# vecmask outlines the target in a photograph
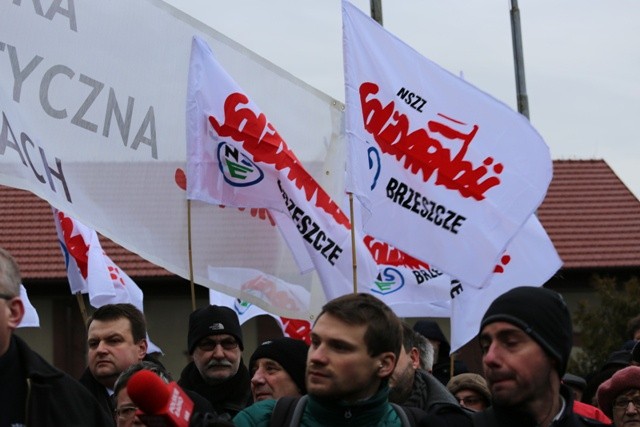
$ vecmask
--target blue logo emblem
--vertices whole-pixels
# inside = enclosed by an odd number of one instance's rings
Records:
[[[244,187],[254,185],[261,181],[264,177],[264,173],[251,161],[247,155],[243,153],[235,147],[223,141],[218,146],[217,155],[220,169],[226,182],[230,185],[237,187]]]
[[[402,288],[405,284],[405,280],[401,273],[397,269],[390,267],[385,267],[378,275],[371,289],[372,292],[385,295],[395,292]]]

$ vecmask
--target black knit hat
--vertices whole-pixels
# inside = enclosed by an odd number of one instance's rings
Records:
[[[190,314],[189,320],[188,343],[188,348],[189,354],[192,354],[198,342],[203,338],[211,335],[228,334],[233,336],[237,339],[240,349],[243,350],[243,345],[242,330],[236,313],[233,309],[222,306],[211,305],[196,310]]]
[[[306,394],[305,375],[308,346],[304,341],[287,337],[284,337],[264,342],[256,349],[250,359],[249,366],[249,370],[253,372],[254,366],[258,359],[263,358],[271,359],[280,364],[289,375],[304,395]]]
[[[572,324],[568,309],[561,295],[551,290],[539,287],[519,287],[511,290],[498,297],[488,308],[481,322],[480,331],[488,324],[500,321],[508,322],[520,328],[539,344],[551,357],[558,361],[558,372],[561,378],[566,370],[572,345]]]

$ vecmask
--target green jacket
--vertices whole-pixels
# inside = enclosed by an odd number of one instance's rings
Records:
[[[388,387],[384,387],[373,396],[367,400],[353,404],[319,399],[309,395],[302,417],[300,427],[330,426],[334,427],[349,426],[394,427],[401,427],[402,423],[398,415],[388,401]],[[271,414],[275,405],[276,400],[266,400],[253,404],[236,415],[233,421],[236,427],[269,427]]]

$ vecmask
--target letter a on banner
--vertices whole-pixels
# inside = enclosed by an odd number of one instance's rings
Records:
[[[363,205],[363,228],[366,233],[388,243],[469,285],[480,287],[486,283],[506,246],[542,201],[552,176],[552,163],[548,147],[525,118],[500,102],[425,58],[379,25],[351,4],[342,1],[346,103],[346,130],[349,143],[348,185]]]

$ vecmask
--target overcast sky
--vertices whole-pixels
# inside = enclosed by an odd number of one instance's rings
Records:
[[[640,196],[640,0],[519,0],[527,90],[531,122],[548,144],[554,159],[604,159],[636,196]],[[337,99],[344,101],[342,58],[341,8],[338,0],[165,0],[257,53],[311,85]],[[511,1],[505,0],[382,0],[384,27],[428,58],[457,75],[463,74],[466,80],[516,109],[516,96],[510,18]],[[369,0],[353,0],[354,5],[369,13]]]

